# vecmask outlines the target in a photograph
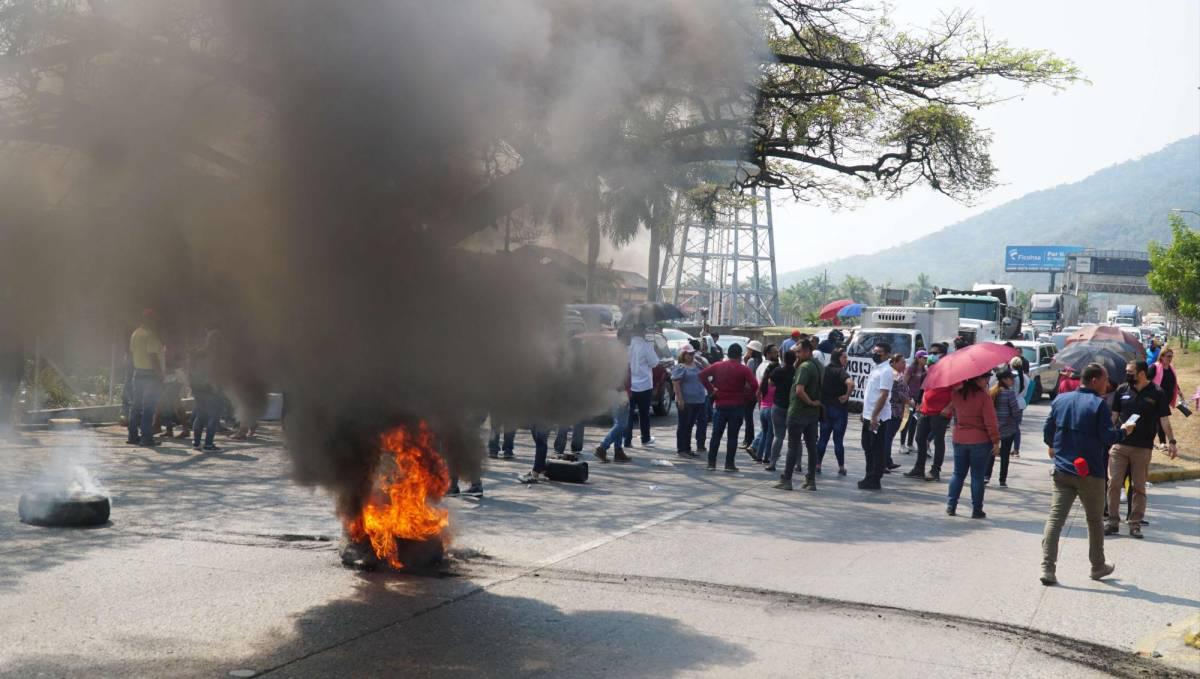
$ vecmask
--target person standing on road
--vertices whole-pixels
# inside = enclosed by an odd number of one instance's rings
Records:
[[[707,454],[707,437],[708,427],[712,414],[712,407],[711,398],[706,395],[705,401],[697,415],[695,430],[696,449],[697,454]],[[695,349],[694,360],[701,371],[710,364],[706,357],[700,340],[693,339],[688,342]]]
[[[701,383],[712,397],[714,405],[713,429],[708,448],[708,471],[715,471],[717,455],[722,436],[728,430],[725,471],[738,472],[735,462],[739,429],[747,400],[754,398],[757,388],[757,383],[753,374],[741,361],[742,349],[740,345],[734,344],[729,347],[726,360],[711,365],[700,372]]]
[[[793,351],[795,344],[802,338],[802,333],[797,329],[793,329],[789,337],[782,342],[780,348],[781,353],[785,354],[789,351]]]
[[[1021,354],[1013,357],[1009,363],[1014,375],[1014,381],[1011,389],[1017,397],[1018,410],[1024,410],[1033,397],[1033,388],[1028,376],[1028,363]],[[1019,425],[1015,432],[1012,448],[1011,458],[1020,458],[1021,432]]]
[[[632,460],[624,451],[622,443],[628,429],[630,412],[629,401],[628,383],[626,380],[616,389],[616,393],[610,413],[613,421],[612,427],[594,451],[594,456],[603,463],[609,463],[608,450],[610,446],[615,450],[613,459],[617,462],[628,462]]]
[[[847,372],[848,358],[844,349],[838,348],[831,352],[830,363],[825,369],[822,379],[822,391],[821,395],[822,413],[818,443],[816,473],[821,474],[822,464],[829,441],[833,441],[835,454],[838,464],[838,475],[844,476],[848,473],[845,466],[844,437],[848,422],[848,401],[853,388],[853,380]]]
[[[759,384],[758,392],[759,396],[759,433],[755,440],[752,455],[757,463],[765,463],[769,458],[775,432],[772,421],[771,412],[774,403],[775,387],[767,378],[767,374],[779,367],[779,354],[775,344],[768,344],[764,350],[764,359],[756,371],[755,376]]]
[[[892,455],[892,445],[896,436],[900,431],[903,415],[913,403],[909,391],[907,383],[904,378],[905,360],[903,354],[893,353],[889,360],[889,364],[894,372],[893,381],[893,388],[890,395],[892,417],[884,424],[885,432],[886,468],[885,473],[890,473],[901,466],[894,461]]]
[[[891,416],[890,396],[894,382],[894,371],[887,362],[887,358],[891,353],[891,345],[885,342],[879,342],[873,346],[871,356],[875,365],[866,383],[861,441],[866,459],[866,470],[864,478],[858,482],[858,488],[865,490],[880,490],[882,477],[887,463],[887,456],[885,448],[886,432],[882,426]]]
[[[1006,488],[1010,457],[1016,435],[1019,431],[1023,413],[1019,406],[1015,383],[1015,373],[1010,367],[1004,366],[997,370],[996,375],[997,381],[990,391],[996,415],[1000,438],[1000,467],[999,486]],[[984,484],[990,483],[996,458],[992,457],[988,463]]]
[[[658,366],[659,360],[651,340],[646,339],[646,326],[640,325],[634,328],[629,347],[630,385],[630,423],[627,427],[625,439],[626,447],[632,444],[632,419],[635,409],[639,420],[640,440],[643,447],[652,445],[655,441],[651,435],[650,414],[654,391],[653,369]]]
[[[1131,537],[1142,539],[1141,525],[1146,505],[1146,483],[1155,435],[1160,426],[1166,429],[1169,440],[1168,455],[1173,460],[1178,454],[1169,419],[1170,409],[1168,396],[1148,378],[1148,364],[1144,361],[1128,362],[1126,369],[1126,382],[1117,389],[1114,398],[1114,422],[1135,423],[1133,428],[1112,448],[1109,460],[1108,518],[1105,535],[1118,534],[1120,515],[1120,498],[1122,483],[1128,470],[1131,479],[1129,488],[1130,512],[1127,520]]]
[[[910,410],[908,420],[900,434],[900,448],[906,454],[911,454],[915,449],[914,443],[916,434],[919,411],[918,407],[922,399],[923,391],[923,383],[927,373],[928,352],[924,350],[918,350],[915,355],[913,363],[905,369],[904,377],[913,405]]]
[[[783,354],[783,364],[772,370],[765,376],[771,383],[773,390],[773,400],[771,409],[772,427],[775,434],[766,463],[765,470],[773,472],[777,470],[777,465],[787,433],[787,419],[795,373],[795,367],[797,356],[795,350],[789,350]]]
[[[154,417],[165,368],[165,355],[164,346],[156,331],[155,315],[153,310],[145,309],[142,322],[132,334],[130,340],[130,353],[133,369],[131,409],[129,419],[127,444],[148,447],[156,445],[153,435]]]
[[[1164,345],[1155,366],[1153,381],[1162,391],[1168,404],[1168,409],[1174,411],[1177,402],[1183,402],[1182,393],[1173,364],[1173,348],[1168,345]],[[1167,449],[1166,425],[1158,429],[1159,448],[1163,450]]]
[[[755,439],[755,409],[757,402],[757,397],[746,403],[743,417],[745,425],[742,447],[754,458],[755,456],[752,444]],[[748,352],[744,361],[751,373],[757,375],[758,369],[763,361],[763,345],[758,340],[751,340],[745,345]]]
[[[212,381],[212,365],[214,361],[214,355],[221,351],[220,333],[216,329],[208,332],[202,346],[196,348],[190,355],[188,365],[188,381],[193,397],[193,420],[191,429],[194,449],[214,452],[219,450],[214,441],[223,403],[220,390]]]
[[[1108,448],[1134,429],[1135,424],[1127,423],[1119,430],[1113,424],[1112,412],[1103,397],[1109,387],[1106,369],[1095,362],[1083,368],[1080,388],[1057,396],[1053,401],[1043,429],[1043,438],[1054,464],[1052,500],[1042,540],[1042,561],[1040,581],[1047,586],[1057,584],[1056,569],[1060,534],[1077,496],[1084,508],[1088,530],[1091,579],[1098,580],[1112,573],[1116,566],[1105,561],[1104,538],[1105,469],[1107,469]]]
[[[995,407],[988,392],[990,372],[963,382],[951,395],[951,409],[954,419],[954,425],[952,438],[954,454],[954,470],[949,483],[946,513],[954,517],[964,483],[969,473],[970,479],[973,519],[983,519],[987,517],[983,509],[985,486],[984,480],[986,469],[999,450],[1000,436]]]
[[[672,368],[671,378],[675,394],[678,415],[677,434],[676,440],[677,456],[691,458],[697,457],[691,446],[694,427],[705,404],[707,393],[700,381],[700,374],[702,369],[697,361],[694,347],[687,343],[680,351],[678,361]]]
[[[952,389],[948,387],[933,389],[923,389],[921,404],[919,408],[921,414],[916,435],[918,457],[912,469],[903,476],[931,481],[938,481],[945,454],[945,433],[949,423],[949,408]],[[946,354],[947,347],[943,342],[931,346],[928,359],[928,365],[932,366]],[[934,456],[927,476],[926,465],[928,459],[928,452],[931,441],[934,449]]]
[[[785,490],[792,490],[792,476],[801,459],[800,447],[802,440],[808,454],[808,464],[802,489],[813,491],[817,490],[815,476],[818,429],[821,407],[820,403],[822,376],[822,368],[812,357],[813,347],[809,340],[801,340],[794,347],[798,364],[791,390],[787,419],[788,452],[783,472],[775,488]]]

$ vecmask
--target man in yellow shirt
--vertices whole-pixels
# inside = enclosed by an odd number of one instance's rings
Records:
[[[132,334],[130,340],[130,354],[133,371],[132,389],[127,442],[132,445],[151,446],[157,444],[153,438],[153,423],[165,368],[164,346],[154,328],[155,322],[153,309],[145,309],[142,322]]]

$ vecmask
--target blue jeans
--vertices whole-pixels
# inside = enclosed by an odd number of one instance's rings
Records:
[[[756,443],[755,451],[761,460],[767,460],[770,454],[774,439],[774,432],[771,413],[772,406],[766,406],[760,405],[759,412],[760,431]]]
[[[132,380],[132,392],[128,429],[128,441],[148,445],[153,445],[153,423],[162,382],[158,374],[152,370],[135,370]]]
[[[1013,450],[1017,452],[1021,451],[1020,450],[1021,438],[1021,433],[1019,424],[1014,436]]]
[[[696,424],[696,443],[698,451],[705,451],[708,440],[707,436],[709,423],[713,421],[713,405],[711,397],[707,397],[698,414]]]
[[[629,421],[629,407],[624,403],[619,403],[612,408],[611,413],[613,421],[613,426],[601,442],[600,448],[606,452],[610,446],[615,446],[620,450],[623,437]]]
[[[692,452],[691,442],[693,430],[704,407],[704,403],[677,403],[678,416],[677,435],[677,452]]]
[[[570,432],[570,448],[572,452],[580,452],[583,448],[585,426],[585,422],[579,422],[569,427],[561,426],[558,429],[554,444],[555,453],[562,454],[565,452],[568,439],[568,429]]]
[[[548,442],[549,430],[543,430],[536,427],[532,427],[531,431],[535,446],[535,454],[533,468],[533,472],[544,472],[546,468],[546,461],[548,453]]]
[[[820,423],[820,433],[817,448],[817,464],[820,465],[826,452],[831,437],[834,444],[834,451],[840,469],[845,466],[844,436],[848,425],[848,411],[844,405],[828,405],[824,406],[824,416]]]
[[[718,407],[714,409],[712,436],[709,443],[708,452],[708,466],[714,467],[722,435],[727,432],[726,468],[734,467],[737,450],[738,436],[744,414],[744,406],[740,405]]]
[[[194,446],[200,446],[203,433],[205,447],[213,447],[217,426],[219,422],[222,404],[220,394],[210,387],[193,389],[194,408],[192,428]]]
[[[970,444],[953,443],[954,470],[949,483],[947,505],[948,509],[956,509],[968,472],[971,480],[971,495],[973,512],[982,512],[985,487],[984,480],[991,457],[992,443]]]

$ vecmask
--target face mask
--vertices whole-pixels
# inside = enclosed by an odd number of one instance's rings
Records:
[[[884,355],[875,353],[872,355],[872,359],[875,364],[881,364],[884,360]]]
[[[1136,385],[1137,379],[1136,374],[1132,374],[1126,373],[1126,382],[1132,386]]]
[[[938,361],[939,355],[935,354],[928,355],[927,365],[933,365]]]

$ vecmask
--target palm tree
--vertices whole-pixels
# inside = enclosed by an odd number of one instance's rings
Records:
[[[910,286],[914,303],[920,305],[924,305],[933,299],[933,285],[930,277],[924,273],[920,273],[917,277],[916,282]]]
[[[867,304],[871,302],[871,295],[872,287],[868,281],[863,278],[851,275],[847,275],[839,287],[840,292],[842,296],[853,300],[857,302]]]

